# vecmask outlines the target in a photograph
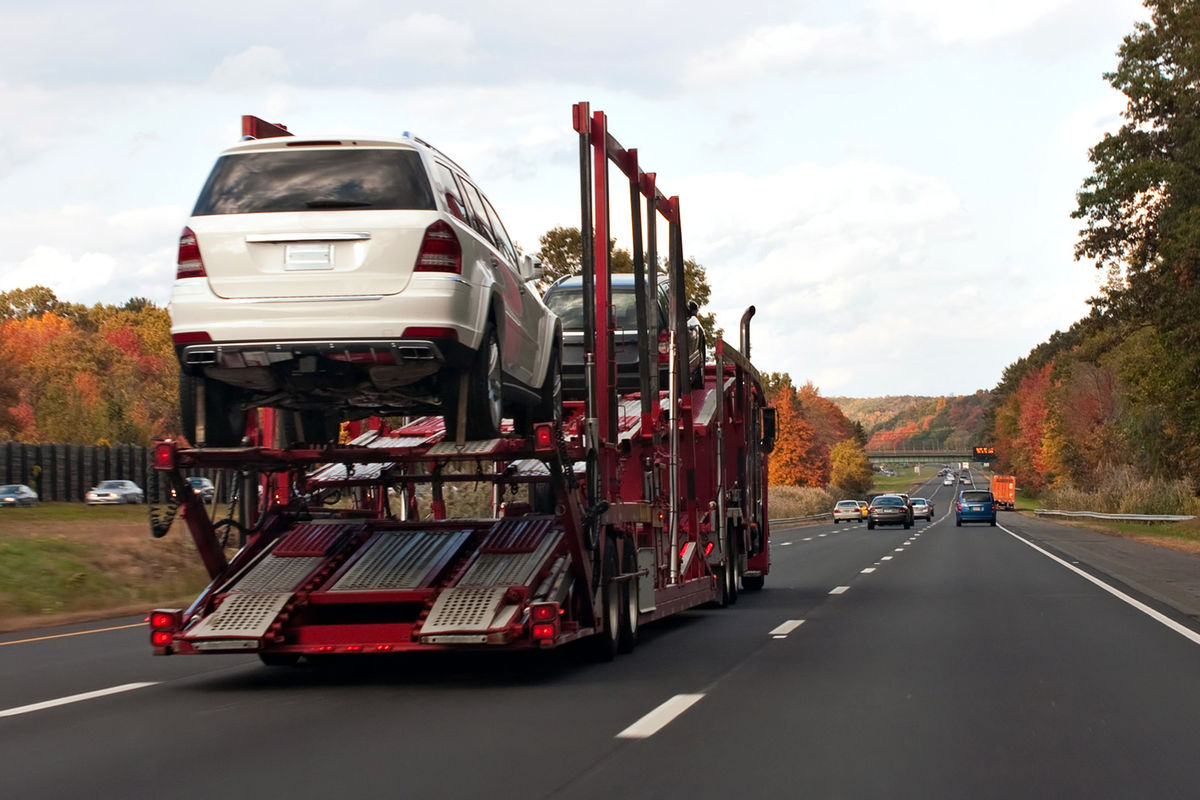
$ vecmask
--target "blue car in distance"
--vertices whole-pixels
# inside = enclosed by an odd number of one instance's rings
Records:
[[[987,522],[992,526],[996,526],[996,504],[993,494],[987,490],[967,489],[960,492],[956,504],[956,525],[961,527],[964,522]]]

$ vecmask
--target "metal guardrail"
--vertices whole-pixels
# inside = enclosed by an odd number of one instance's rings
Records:
[[[1035,509],[1034,513],[1039,516],[1048,515],[1053,515],[1075,517],[1087,517],[1110,520],[1154,522],[1164,522],[1185,521],[1195,519],[1194,515],[1155,515],[1133,514],[1115,514],[1087,511],[1072,511],[1041,509]]]
[[[832,511],[819,514],[801,517],[789,518],[773,518],[769,519],[769,524],[782,524],[804,522],[818,521],[824,519],[832,519]]]

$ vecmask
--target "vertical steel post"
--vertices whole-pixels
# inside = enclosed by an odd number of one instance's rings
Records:
[[[640,409],[644,425],[648,425],[651,405],[651,399],[649,395],[650,385],[651,360],[657,358],[656,346],[652,347],[647,324],[648,314],[648,297],[642,236],[642,210],[637,153],[637,149],[630,149],[628,153],[629,159],[627,174],[629,175],[635,298],[635,310],[639,375]]]
[[[653,309],[649,325],[650,343],[650,354],[652,365],[649,386],[655,409],[659,408],[660,374],[658,363],[659,321],[658,304],[657,200],[656,173],[646,173],[644,192],[648,198],[646,215],[647,265],[647,301],[649,308]]]
[[[615,443],[617,438],[614,393],[615,389],[612,373],[612,331],[611,286],[609,244],[610,230],[607,133],[607,119],[603,111],[593,112],[592,135],[593,157],[594,236],[593,251],[595,286],[595,353],[597,380],[596,391],[598,401],[596,412],[597,426],[607,443]]]

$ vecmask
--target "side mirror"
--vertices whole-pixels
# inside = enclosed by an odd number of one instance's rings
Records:
[[[687,310],[689,318],[697,315],[699,310],[699,306],[695,300],[689,300],[687,304]]]
[[[520,257],[519,268],[521,278],[525,281],[533,281],[542,279],[544,272],[542,263],[530,255],[524,254]]]
[[[762,438],[760,442],[762,452],[770,454],[774,448],[776,436],[776,410],[772,407],[765,407],[761,410],[762,422]]]

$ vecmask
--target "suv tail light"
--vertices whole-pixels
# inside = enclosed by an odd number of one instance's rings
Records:
[[[451,226],[443,220],[439,220],[427,227],[414,267],[414,271],[443,272],[461,274],[461,264],[462,250],[456,234]]]
[[[184,227],[179,242],[177,265],[177,279],[200,277],[207,277],[195,234],[190,227]]]

